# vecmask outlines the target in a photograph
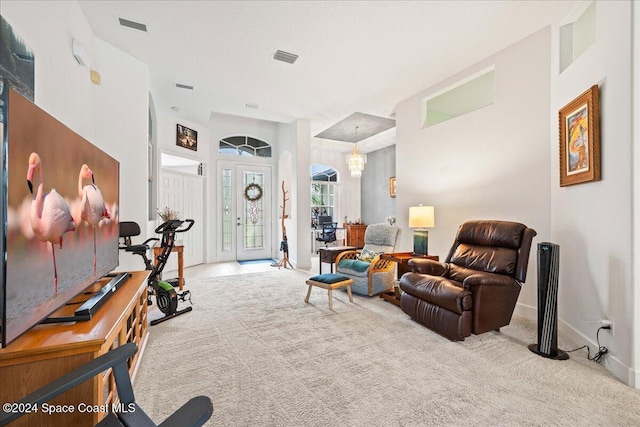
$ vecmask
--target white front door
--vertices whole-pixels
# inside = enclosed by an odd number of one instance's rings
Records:
[[[228,162],[220,162],[218,166],[219,188],[219,206],[220,218],[218,225],[222,231],[218,244],[219,261],[266,259],[272,257],[272,232],[273,228],[271,166],[242,164],[235,164]]]

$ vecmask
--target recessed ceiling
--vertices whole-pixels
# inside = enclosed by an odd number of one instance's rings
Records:
[[[317,138],[327,139],[353,143],[357,143],[395,127],[395,120],[362,113],[356,112],[315,136]]]
[[[309,121],[312,135],[316,135],[356,111],[389,118],[398,103],[486,58],[554,22],[558,22],[580,1],[329,1],[81,1],[79,5],[95,35],[101,39],[147,64],[149,71],[149,88],[155,109],[206,128],[213,112],[287,123],[300,119]],[[275,50],[295,53],[300,56],[293,65],[273,60]],[[119,24],[118,17],[146,25],[148,32],[134,31]],[[195,91],[177,91],[175,82],[187,82],[195,87]],[[245,108],[247,102],[259,104],[261,109]],[[366,152],[367,140],[358,146]],[[181,108],[178,113],[171,110],[172,105]]]

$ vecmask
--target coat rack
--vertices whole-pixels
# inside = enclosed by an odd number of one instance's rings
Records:
[[[285,183],[283,179],[282,184],[283,203],[281,207],[282,209],[281,222],[282,220],[282,240],[280,245],[280,249],[283,253],[283,258],[279,261],[270,265],[279,268],[284,266],[286,269],[288,264],[293,270],[294,268],[289,261],[288,254],[288,244],[285,223],[285,219],[289,217],[286,214],[286,201],[289,200],[286,196],[287,192],[285,189]]]

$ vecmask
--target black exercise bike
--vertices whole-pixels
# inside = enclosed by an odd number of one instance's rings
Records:
[[[140,234],[140,228],[136,222],[120,222],[120,237],[124,239],[124,244],[119,248],[143,257],[146,269],[151,271],[148,280],[148,304],[152,304],[151,296],[155,295],[157,307],[164,313],[164,317],[150,321],[151,326],[155,325],[192,310],[190,305],[178,311],[178,303],[187,301],[191,304],[191,294],[189,290],[178,293],[174,288],[179,286],[178,279],[173,279],[165,281],[161,280],[161,274],[175,245],[175,234],[189,231],[195,222],[191,219],[183,220],[168,220],[156,228],[155,232],[162,235],[162,239],[150,238],[139,245],[131,245],[131,237]],[[162,252],[157,257],[158,263],[154,266],[146,254],[149,249],[149,242],[160,240]]]

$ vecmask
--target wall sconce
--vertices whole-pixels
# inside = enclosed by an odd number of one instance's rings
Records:
[[[435,223],[434,212],[434,206],[424,206],[420,205],[418,206],[409,208],[409,227],[414,228],[413,241],[414,246],[413,255],[423,256],[428,254],[428,227],[434,227]]]

